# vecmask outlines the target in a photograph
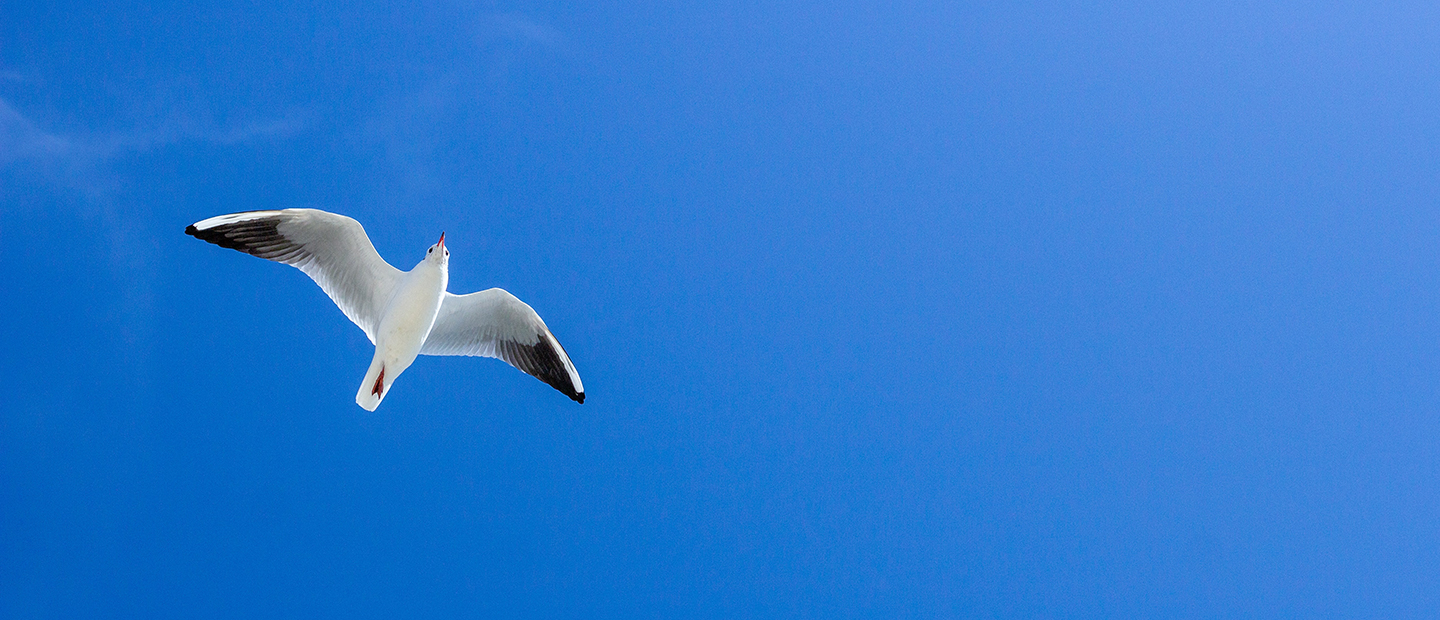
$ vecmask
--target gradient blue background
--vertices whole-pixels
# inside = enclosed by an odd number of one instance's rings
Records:
[[[1440,606],[1440,14],[1434,2],[600,3],[557,7],[550,3],[83,3],[7,1],[0,5],[0,610],[4,618],[494,617],[498,618],[1437,617]],[[585,406],[492,359],[421,358],[374,415],[352,403],[371,353],[369,343],[301,272],[186,238],[184,225],[219,213],[298,206],[343,212],[363,222],[383,257],[407,269],[447,230],[454,292],[503,286],[537,308],[570,352],[589,389]]]

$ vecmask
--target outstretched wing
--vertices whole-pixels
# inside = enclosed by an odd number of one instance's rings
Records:
[[[455,355],[488,357],[500,359],[548,384],[580,403],[584,402],[585,394],[581,379],[566,352],[535,311],[529,306],[503,289],[494,288],[460,297],[446,292],[433,327],[419,353],[427,355]]]
[[[351,321],[361,328],[373,343],[380,318],[403,273],[385,262],[377,253],[361,225],[349,217],[312,209],[287,209],[275,211],[258,211],[223,215],[203,220],[187,227],[185,232],[204,241],[296,267],[313,279]]]

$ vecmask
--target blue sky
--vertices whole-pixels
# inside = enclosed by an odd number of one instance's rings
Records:
[[[1440,609],[1440,321],[1440,176],[1440,11],[1431,3],[640,3],[603,4],[0,3],[0,331],[0,615],[7,617],[460,617],[589,618],[1434,617]],[[362,221],[383,257],[406,269],[446,230],[453,293],[503,286],[536,308],[568,349],[588,388],[585,406],[492,359],[421,358],[373,415],[353,404],[371,345],[301,272],[187,238],[184,225],[219,213],[303,206],[334,210]]]

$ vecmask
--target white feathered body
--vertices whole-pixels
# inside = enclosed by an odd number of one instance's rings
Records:
[[[448,270],[444,264],[427,258],[402,277],[378,324],[375,341],[376,350],[369,369],[357,392],[356,401],[362,408],[372,412],[378,407],[395,379],[414,362],[433,327],[441,305],[448,282]]]

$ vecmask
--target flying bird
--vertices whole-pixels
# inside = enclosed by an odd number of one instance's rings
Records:
[[[375,346],[374,356],[355,398],[363,409],[375,411],[395,381],[419,355],[477,356],[498,358],[546,383],[581,404],[585,397],[582,381],[568,355],[537,313],[528,305],[499,287],[460,296],[447,292],[449,251],[446,247],[444,232],[415,267],[404,273],[382,260],[361,225],[353,218],[314,209],[288,209],[227,214],[206,219],[186,227],[186,234],[217,245],[296,267],[313,279],[351,321],[361,328]]]

